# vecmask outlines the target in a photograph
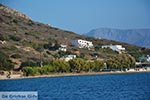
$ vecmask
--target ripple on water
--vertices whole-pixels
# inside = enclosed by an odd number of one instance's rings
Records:
[[[150,73],[135,73],[133,74],[121,74],[101,75],[81,76],[58,77],[44,78],[23,79],[11,80],[0,80],[0,91],[38,91],[39,96],[39,100],[150,100]]]

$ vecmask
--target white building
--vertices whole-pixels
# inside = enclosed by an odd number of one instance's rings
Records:
[[[147,61],[150,62],[150,56],[148,54],[147,57]]]
[[[93,43],[92,42],[80,39],[75,39],[77,40],[73,40],[72,43],[73,46],[81,48],[89,48],[93,47]]]
[[[63,45],[61,44],[59,48],[60,51],[62,51],[66,52],[67,50],[67,45]]]
[[[76,55],[67,55],[62,58],[66,61],[68,61],[76,58]]]
[[[148,55],[146,56],[144,56],[140,57],[140,62],[144,60],[148,62],[150,62],[150,56]]]
[[[6,44],[6,41],[1,41],[0,39],[0,44]]]
[[[123,51],[125,51],[125,48],[122,47],[122,45],[105,45],[101,47],[104,48],[109,48],[120,53]]]

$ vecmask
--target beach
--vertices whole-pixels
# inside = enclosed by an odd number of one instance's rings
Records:
[[[133,70],[129,71],[115,71],[103,72],[105,71],[97,72],[87,72],[73,73],[54,73],[46,75],[42,75],[30,76],[23,76],[23,74],[11,74],[9,79],[7,76],[8,75],[0,75],[0,80],[4,80],[17,79],[31,78],[35,78],[50,77],[56,77],[71,76],[80,76],[89,75],[93,75],[108,74],[123,74],[134,73],[149,72],[150,72],[150,70],[142,70],[134,71],[136,70]]]

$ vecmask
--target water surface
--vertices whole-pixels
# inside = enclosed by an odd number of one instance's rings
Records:
[[[11,80],[1,80],[0,83],[0,91],[38,91],[39,96],[39,100],[150,100],[150,73],[132,73],[128,74],[107,74],[102,75],[78,76],[56,77],[44,78],[21,79]]]

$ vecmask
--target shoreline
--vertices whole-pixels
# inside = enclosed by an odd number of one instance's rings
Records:
[[[150,72],[150,71],[134,71],[126,72],[128,71],[124,72],[119,71],[113,72],[114,71],[110,72],[88,72],[74,73],[56,73],[47,75],[43,75],[31,76],[26,77],[28,76],[22,76],[18,77],[20,76],[16,77],[7,78],[5,77],[0,77],[0,80],[7,80],[22,79],[28,79],[37,78],[41,78],[56,77],[60,77],[75,76],[85,76],[90,75],[88,76],[93,75],[102,75],[109,74],[107,75],[112,74],[122,74],[135,73],[139,73]]]

